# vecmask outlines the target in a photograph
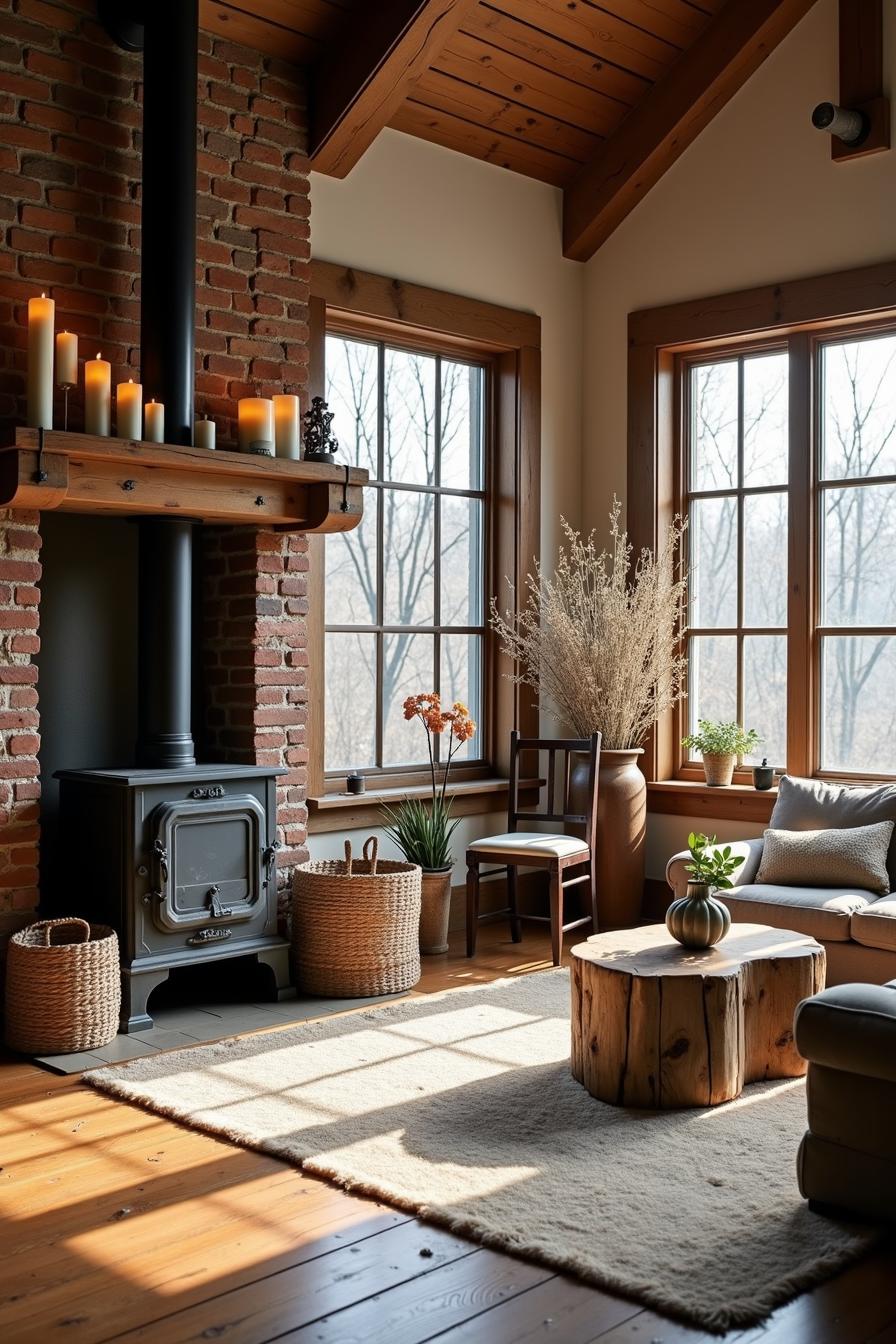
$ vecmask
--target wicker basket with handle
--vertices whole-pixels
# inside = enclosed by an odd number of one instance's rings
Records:
[[[297,983],[302,991],[329,997],[361,997],[394,993],[409,989],[420,979],[419,932],[421,897],[421,868],[408,862],[378,861],[378,841],[372,836],[364,844],[362,861],[353,860],[351,842],[345,841],[345,860],[318,860],[298,866],[293,879],[292,937]]]
[[[68,1053],[93,1050],[109,1043],[118,1032],[121,992],[118,939],[113,929],[103,925],[91,925],[82,919],[71,918],[40,921],[13,935],[8,946],[5,999],[5,1036],[8,1047],[26,1054]]]

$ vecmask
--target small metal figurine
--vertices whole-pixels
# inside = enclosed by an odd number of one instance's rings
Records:
[[[338,442],[332,433],[331,426],[335,414],[328,411],[326,402],[322,397],[316,396],[312,399],[311,408],[302,416],[303,430],[304,456],[305,460],[329,463],[335,463],[335,454],[338,449]]]

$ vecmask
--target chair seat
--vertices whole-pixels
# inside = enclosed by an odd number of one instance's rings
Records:
[[[521,857],[529,856],[567,858],[580,853],[583,859],[591,853],[588,846],[583,840],[567,835],[541,833],[516,832],[496,835],[479,839],[468,846],[467,853],[487,851]]]

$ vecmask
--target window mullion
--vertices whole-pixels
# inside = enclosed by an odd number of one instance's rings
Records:
[[[745,712],[744,679],[744,642],[743,629],[745,622],[744,563],[744,523],[745,519],[744,496],[745,473],[744,466],[744,360],[740,357],[737,362],[737,482],[738,486],[736,500],[737,530],[737,657],[736,720],[743,725]]]
[[[815,564],[815,514],[817,494],[814,482],[812,383],[813,342],[805,332],[792,334],[788,342],[789,372],[788,588],[787,727],[787,770],[801,776],[812,776],[818,764],[817,737],[818,718],[814,594]]]
[[[376,546],[377,608],[376,618],[380,629],[376,636],[376,673],[375,760],[376,766],[381,768],[383,764],[384,720],[383,694],[384,690],[384,647],[385,635],[381,632],[384,621],[385,525],[385,489],[381,488],[379,494]],[[377,455],[379,480],[385,480],[385,345],[379,341],[377,348],[378,355],[377,378]]]

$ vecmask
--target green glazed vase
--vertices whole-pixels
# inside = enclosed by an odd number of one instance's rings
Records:
[[[665,921],[669,934],[684,946],[697,949],[706,948],[718,943],[728,933],[731,923],[731,918],[728,908],[712,896],[710,884],[699,882],[689,882],[686,896],[675,901],[668,908]]]

